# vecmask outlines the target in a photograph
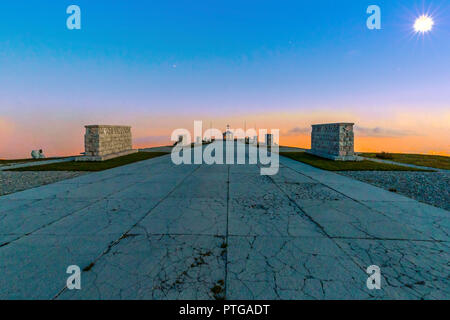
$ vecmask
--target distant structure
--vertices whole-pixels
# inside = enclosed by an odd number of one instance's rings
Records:
[[[175,145],[180,146],[184,146],[188,145],[187,140],[188,142],[187,135],[179,135],[178,138],[177,143],[176,141]]]
[[[226,140],[233,140],[233,133],[230,129],[230,127],[227,123],[227,128],[225,132],[223,134],[223,139]]]
[[[265,143],[268,147],[269,146],[273,145],[273,134],[265,134]]]
[[[85,155],[81,157],[76,158],[76,161],[102,161],[137,152],[139,151],[132,149],[132,143],[131,126],[101,125],[87,125],[86,127],[85,140]]]
[[[45,158],[45,156],[42,149],[38,149],[40,150],[32,150],[31,155],[32,158],[35,159],[41,159]]]
[[[331,123],[327,124],[320,124],[312,125],[311,144],[311,149],[307,152],[325,158],[342,161],[354,161],[358,159],[354,152],[354,134],[353,129],[354,123]]]

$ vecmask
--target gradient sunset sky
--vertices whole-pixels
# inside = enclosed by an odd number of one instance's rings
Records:
[[[446,0],[390,0],[240,1],[112,1],[2,0],[0,4],[0,158],[28,157],[32,149],[42,148],[47,156],[78,154],[83,151],[84,124],[124,124],[132,126],[135,147],[169,144],[171,132],[178,127],[192,130],[194,120],[203,120],[205,127],[224,129],[228,122],[232,128],[242,127],[245,119],[248,128],[280,128],[282,145],[309,147],[311,123],[355,122],[355,151],[376,151],[450,154],[450,2]],[[66,29],[66,8],[73,3],[81,7],[82,30]],[[425,13],[431,14],[435,22],[433,30],[425,35],[414,34],[414,19]],[[382,30],[368,30],[366,8],[373,3],[381,7]]]

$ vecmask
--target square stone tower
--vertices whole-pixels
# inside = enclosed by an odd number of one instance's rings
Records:
[[[131,126],[101,125],[87,125],[86,127],[85,140],[85,156],[83,157],[77,158],[77,161],[101,161],[106,160],[136,152],[138,151],[132,149],[132,143]]]
[[[312,125],[311,144],[311,149],[309,152],[315,155],[333,160],[350,161],[355,161],[357,158],[354,153],[354,136],[353,127],[354,123],[331,123],[329,124],[322,124]]]

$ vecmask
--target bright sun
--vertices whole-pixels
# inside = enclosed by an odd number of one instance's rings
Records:
[[[415,31],[418,33],[425,33],[431,31],[433,27],[434,23],[433,19],[429,16],[425,15],[423,15],[416,19],[414,26]]]

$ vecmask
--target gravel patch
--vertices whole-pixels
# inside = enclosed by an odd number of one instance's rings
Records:
[[[55,171],[15,172],[8,172],[0,171],[0,196],[40,186],[75,177],[86,174],[86,172],[77,172]]]
[[[391,191],[395,192],[425,203],[450,211],[450,171],[426,172],[376,171],[345,171],[338,173],[385,189]]]

